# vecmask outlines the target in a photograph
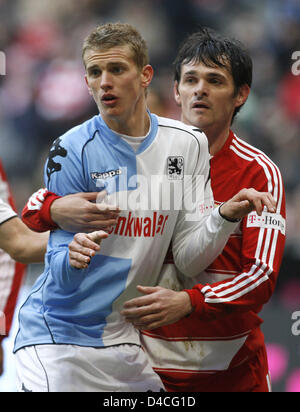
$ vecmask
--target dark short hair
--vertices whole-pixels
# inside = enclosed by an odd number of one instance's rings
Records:
[[[180,82],[182,65],[192,63],[202,63],[209,67],[221,67],[229,69],[233,79],[236,94],[242,85],[246,84],[251,88],[252,82],[253,63],[250,56],[243,44],[235,39],[223,37],[215,31],[206,27],[201,27],[198,31],[188,36],[182,43],[180,47],[176,58],[174,62],[175,74],[175,80]],[[241,108],[241,106],[235,109],[232,121]]]

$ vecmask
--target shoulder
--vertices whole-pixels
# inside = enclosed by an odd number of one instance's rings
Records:
[[[253,187],[255,187],[259,190],[266,190],[281,198],[284,192],[284,185],[279,167],[270,158],[270,157],[260,150],[234,135],[230,147],[237,159],[241,164],[244,171],[243,177],[241,180],[246,182]]]
[[[188,125],[180,121],[168,118],[162,117],[158,117],[158,126],[161,130],[167,134],[170,134],[174,136],[178,139],[188,139],[192,141],[196,142],[201,145],[208,145],[207,139],[205,134],[198,128],[194,126]]]
[[[72,152],[80,154],[88,142],[94,139],[96,133],[100,128],[100,123],[98,120],[99,115],[94,117],[86,121],[79,125],[72,128],[58,138],[54,140],[50,149],[50,153],[57,153],[57,155],[63,156],[67,150]]]
[[[272,159],[266,154],[261,150],[248,143],[242,139],[235,135],[234,136],[231,143],[230,148],[240,160],[243,163],[250,168],[256,169],[259,171],[266,173],[269,171],[276,171],[280,176],[280,172],[278,167]]]

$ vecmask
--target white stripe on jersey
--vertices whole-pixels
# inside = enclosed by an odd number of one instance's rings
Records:
[[[256,262],[251,268],[249,272],[245,272],[238,276],[232,281],[223,283],[215,287],[204,286],[201,291],[205,297],[205,302],[210,303],[221,303],[235,300],[248,293],[270,278],[268,277],[272,272],[278,237],[279,232],[271,229],[261,228],[259,234],[255,256]],[[277,213],[280,213],[283,199],[283,185],[281,176],[278,167],[262,152],[252,147],[235,136],[230,147],[238,156],[248,161],[256,160],[263,170],[266,176],[268,183],[268,190],[273,196],[277,204]]]
[[[237,338],[229,340],[213,340],[211,337],[206,340],[201,339],[200,341],[194,340],[174,341],[163,339],[163,345],[161,345],[161,339],[152,339],[151,335],[141,334],[142,344],[146,347],[151,348],[151,357],[150,362],[153,367],[158,370],[161,368],[173,370],[176,364],[176,370],[180,368],[180,372],[184,371],[191,373],[194,371],[217,371],[226,370],[229,366],[232,360],[244,344],[248,335],[241,336]]]

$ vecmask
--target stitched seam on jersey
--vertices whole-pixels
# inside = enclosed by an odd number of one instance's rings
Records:
[[[188,131],[187,130],[172,126],[158,124],[159,127],[169,128],[182,131],[187,133],[191,135],[196,141],[198,146],[199,151],[198,154],[198,158],[196,163],[197,165],[200,155],[200,144],[198,140],[193,133],[192,133]],[[193,129],[199,131],[201,130],[195,129]]]
[[[49,381],[47,373],[45,368],[37,352],[36,346],[34,346],[34,350],[38,360],[45,374],[47,385],[47,392],[50,392],[49,383]]]
[[[49,333],[53,343],[55,344],[55,340],[47,321],[45,317],[45,311],[43,310],[43,317],[44,321]],[[49,270],[46,277],[44,281],[42,285],[41,284],[42,292],[42,300],[43,308],[44,310],[44,285],[47,280],[49,275]]]
[[[98,132],[100,136],[100,133],[98,129],[96,129],[91,138],[88,139],[85,143],[82,148],[81,155],[81,159],[83,175],[84,181],[85,179],[85,169],[83,159],[84,152],[87,145],[89,143],[95,138],[97,132]],[[84,182],[87,183],[89,182]]]

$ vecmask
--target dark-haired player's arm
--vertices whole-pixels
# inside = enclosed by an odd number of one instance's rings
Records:
[[[114,208],[111,206],[107,206],[107,210],[100,209],[96,203],[99,196],[98,192],[72,194],[62,197],[50,192],[46,189],[40,189],[31,196],[24,208],[22,212],[22,220],[28,227],[37,232],[42,232],[59,228],[73,233],[80,232],[90,232],[98,230],[108,230],[117,223],[117,218],[120,212],[119,208]]]

